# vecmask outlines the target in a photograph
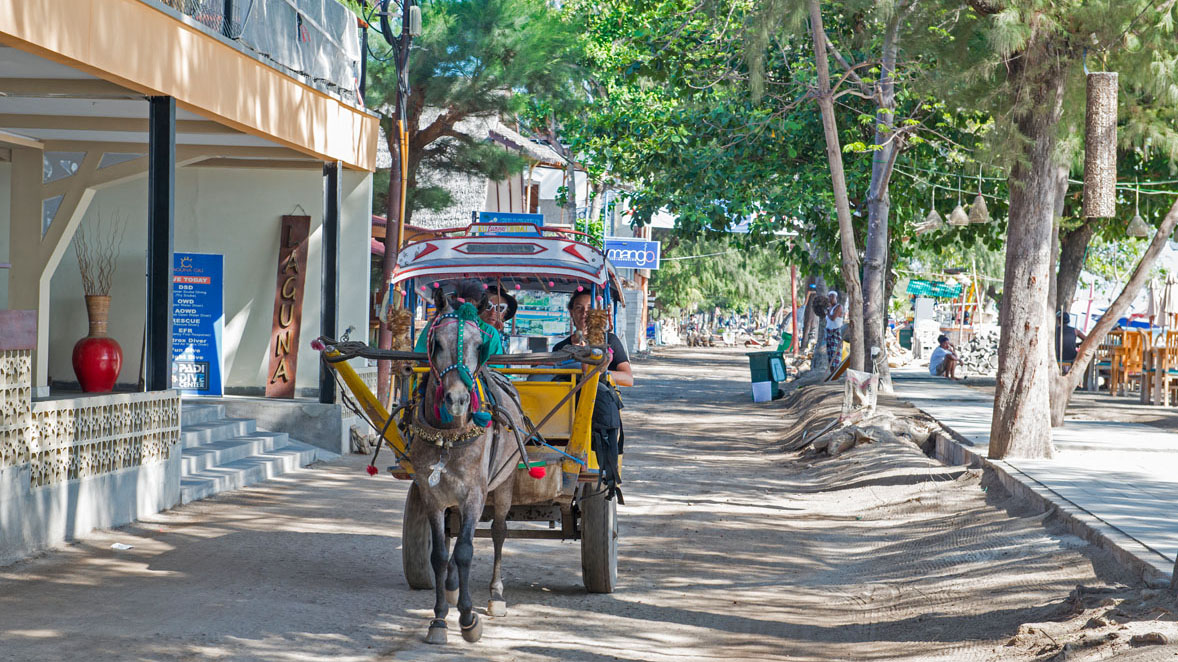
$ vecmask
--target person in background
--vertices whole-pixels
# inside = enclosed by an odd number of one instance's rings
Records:
[[[1086,338],[1085,334],[1071,326],[1070,315],[1061,309],[1057,315],[1054,346],[1057,361],[1070,364],[1076,359],[1078,343]]]
[[[455,285],[450,297],[452,306],[456,308],[463,303],[469,302],[477,308],[482,306],[484,300],[489,298],[481,283],[474,281],[462,281]],[[491,355],[503,353],[504,348],[502,332],[490,324],[480,315],[478,326],[485,336],[487,344],[487,353]],[[430,349],[428,340],[430,328],[435,320],[431,319],[420,332],[414,346],[414,351],[420,353],[429,353]]]
[[[929,362],[929,373],[934,376],[944,376],[952,381],[957,379],[955,372],[960,360],[955,352],[955,348],[949,341],[949,337],[943,334],[938,337],[938,347],[933,350]]]
[[[830,372],[833,373],[838,367],[841,362],[842,354],[842,339],[841,332],[844,322],[844,310],[839,301],[839,296],[837,290],[829,290],[828,295],[829,306],[826,315],[826,348]]]
[[[479,315],[482,320],[500,332],[501,336],[506,337],[504,330],[506,322],[514,318],[518,308],[518,301],[512,296],[504,292],[499,286],[492,286],[487,289],[488,305]]]

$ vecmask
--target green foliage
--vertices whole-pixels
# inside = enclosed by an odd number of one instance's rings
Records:
[[[938,59],[943,64],[919,83],[957,106],[968,107],[1004,121],[997,122],[988,142],[990,157],[1010,165],[1020,152],[1021,140],[1009,118],[1035,109],[1033,89],[1047,67],[1062,67],[1067,78],[1062,120],[1058,124],[1063,162],[1074,162],[1080,149],[1085,105],[1085,66],[1094,71],[1119,72],[1119,142],[1122,150],[1141,151],[1146,158],[1160,153],[1172,161],[1178,157],[1178,130],[1174,129],[1178,113],[1178,44],[1174,31],[1175,2],[1127,2],[1119,0],[1061,0],[1047,3],[1034,0],[941,0],[941,10],[948,19],[945,38],[939,42]],[[1033,40],[1035,50],[1045,56],[1027,59],[1022,52]]]
[[[574,229],[581,232],[585,232],[589,236],[587,240],[590,244],[600,249],[604,250],[604,239],[605,235],[602,215],[598,215],[597,218],[591,219],[576,218],[574,225]]]
[[[657,294],[657,305],[664,314],[672,316],[715,307],[741,311],[789,304],[790,271],[772,246],[744,245],[723,240],[695,238],[674,240],[668,243],[659,270],[653,272],[651,286]],[[675,259],[689,256],[694,259]]]
[[[750,247],[777,240],[776,230],[798,232],[797,240],[772,244],[781,261],[834,279],[839,246],[824,139],[817,109],[805,99],[814,80],[813,54],[798,22],[766,20],[771,15],[789,18],[791,10],[780,2],[606,1],[573,0],[565,8],[584,22],[586,65],[592,79],[588,101],[563,118],[564,136],[590,172],[607,172],[634,187],[628,196],[634,225],[642,225],[662,209],[677,215],[679,237],[721,241],[732,224],[751,219]],[[970,177],[978,171],[971,154],[992,128],[987,116],[953,111],[928,97],[899,86],[900,125],[908,128],[906,150],[898,163],[916,178],[897,173],[891,178],[891,235],[911,240],[892,242],[893,262],[911,250],[943,248],[946,252],[962,252],[978,242],[1000,248],[1005,226],[1005,182],[984,183],[995,224],[945,229],[916,238],[913,230],[928,212],[930,186],[976,189]],[[841,121],[842,142],[858,243],[861,247],[866,233],[866,193],[875,151],[876,109],[870,100],[847,94],[839,98],[839,108],[856,121]],[[878,27],[889,15],[886,7],[862,0],[835,2],[826,30],[853,61],[871,63],[878,46]],[[909,67],[930,66],[922,49],[937,13],[909,15],[905,27],[912,42]],[[947,216],[957,198],[940,189],[936,198],[939,211]],[[879,76],[878,66],[856,70],[867,87]],[[748,80],[760,76],[763,84],[755,90]]]
[[[462,122],[477,118],[508,117],[522,109],[527,95],[576,80],[579,41],[575,32],[542,0],[427,0],[422,3],[423,34],[412,42],[409,71],[410,99],[407,112],[409,135],[409,210],[446,207],[448,193],[433,182],[418,182],[419,168],[424,165],[432,171],[471,174],[501,180],[524,169],[528,162],[517,154],[459,130]],[[398,75],[393,60],[370,61],[367,102],[385,115],[381,123],[391,143],[396,137],[392,119]]]

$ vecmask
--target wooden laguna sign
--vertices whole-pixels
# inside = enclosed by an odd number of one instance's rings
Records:
[[[278,398],[294,398],[307,256],[310,216],[282,216],[280,232],[280,243],[274,312],[270,345],[271,349],[265,397]]]

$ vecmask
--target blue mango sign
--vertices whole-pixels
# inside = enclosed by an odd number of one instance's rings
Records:
[[[222,395],[222,339],[224,319],[223,276],[223,255],[183,253],[174,253],[172,303],[173,338],[172,387],[188,394],[207,395]]]
[[[650,241],[639,239],[623,239],[610,237],[605,240],[606,256],[615,268],[658,269],[661,255],[661,244],[657,241]]]

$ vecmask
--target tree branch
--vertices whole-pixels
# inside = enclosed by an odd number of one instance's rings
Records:
[[[1065,385],[1064,396],[1069,397],[1079,383],[1100,342],[1113,326],[1127,310],[1144,285],[1155,262],[1178,223],[1178,200],[1176,200],[1158,228],[1157,232],[1136,267],[1128,282],[1122,291],[1101,317],[1097,324],[1081,344],[1068,374],[1061,377],[1066,380]]]

